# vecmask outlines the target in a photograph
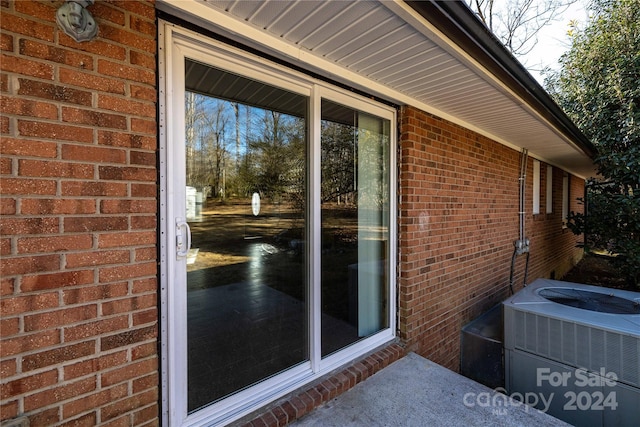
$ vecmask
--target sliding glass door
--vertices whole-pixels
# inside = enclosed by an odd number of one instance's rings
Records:
[[[166,91],[161,101],[161,233],[163,334],[163,393],[171,426],[224,423],[333,369],[394,338],[394,184],[394,110],[238,50],[172,27],[161,79],[166,79]]]
[[[308,359],[308,304],[305,268],[307,257],[306,187],[307,97],[187,59],[185,65],[185,142],[186,210],[184,214],[191,231],[191,247],[187,256],[188,410],[194,411],[287,369]]]

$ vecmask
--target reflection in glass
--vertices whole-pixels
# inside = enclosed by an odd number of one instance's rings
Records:
[[[283,371],[308,359],[308,317],[305,264],[307,255],[306,194],[307,98],[303,96],[191,61],[186,60],[185,132],[186,216],[192,231],[192,250],[187,260],[188,376],[188,408],[191,412]]]
[[[321,352],[324,356],[388,327],[388,284],[389,222],[389,166],[390,122],[386,120],[322,99],[321,146],[321,285],[322,325]]]

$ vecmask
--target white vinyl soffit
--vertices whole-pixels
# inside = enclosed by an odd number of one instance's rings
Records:
[[[292,1],[270,0],[259,1],[233,0],[184,1],[172,2],[159,0],[158,8],[216,33],[317,74],[398,104],[409,104],[491,138],[514,149],[527,148],[531,156],[582,177],[593,176],[595,172],[592,160],[579,150],[570,139],[550,124],[468,54],[456,46],[402,1],[344,1],[302,0]]]

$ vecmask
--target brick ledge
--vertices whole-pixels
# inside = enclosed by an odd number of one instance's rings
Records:
[[[245,427],[277,427],[284,426],[304,416],[316,408],[340,395],[405,355],[405,350],[399,343],[395,342],[385,346],[337,371],[330,373],[298,392],[293,393],[272,405],[264,408],[249,416],[249,420],[241,420],[233,425]]]

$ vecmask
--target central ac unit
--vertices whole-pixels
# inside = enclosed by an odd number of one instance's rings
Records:
[[[564,421],[581,426],[637,426],[640,419],[640,293],[545,279],[539,279],[503,302],[504,323],[505,385],[508,393]]]

